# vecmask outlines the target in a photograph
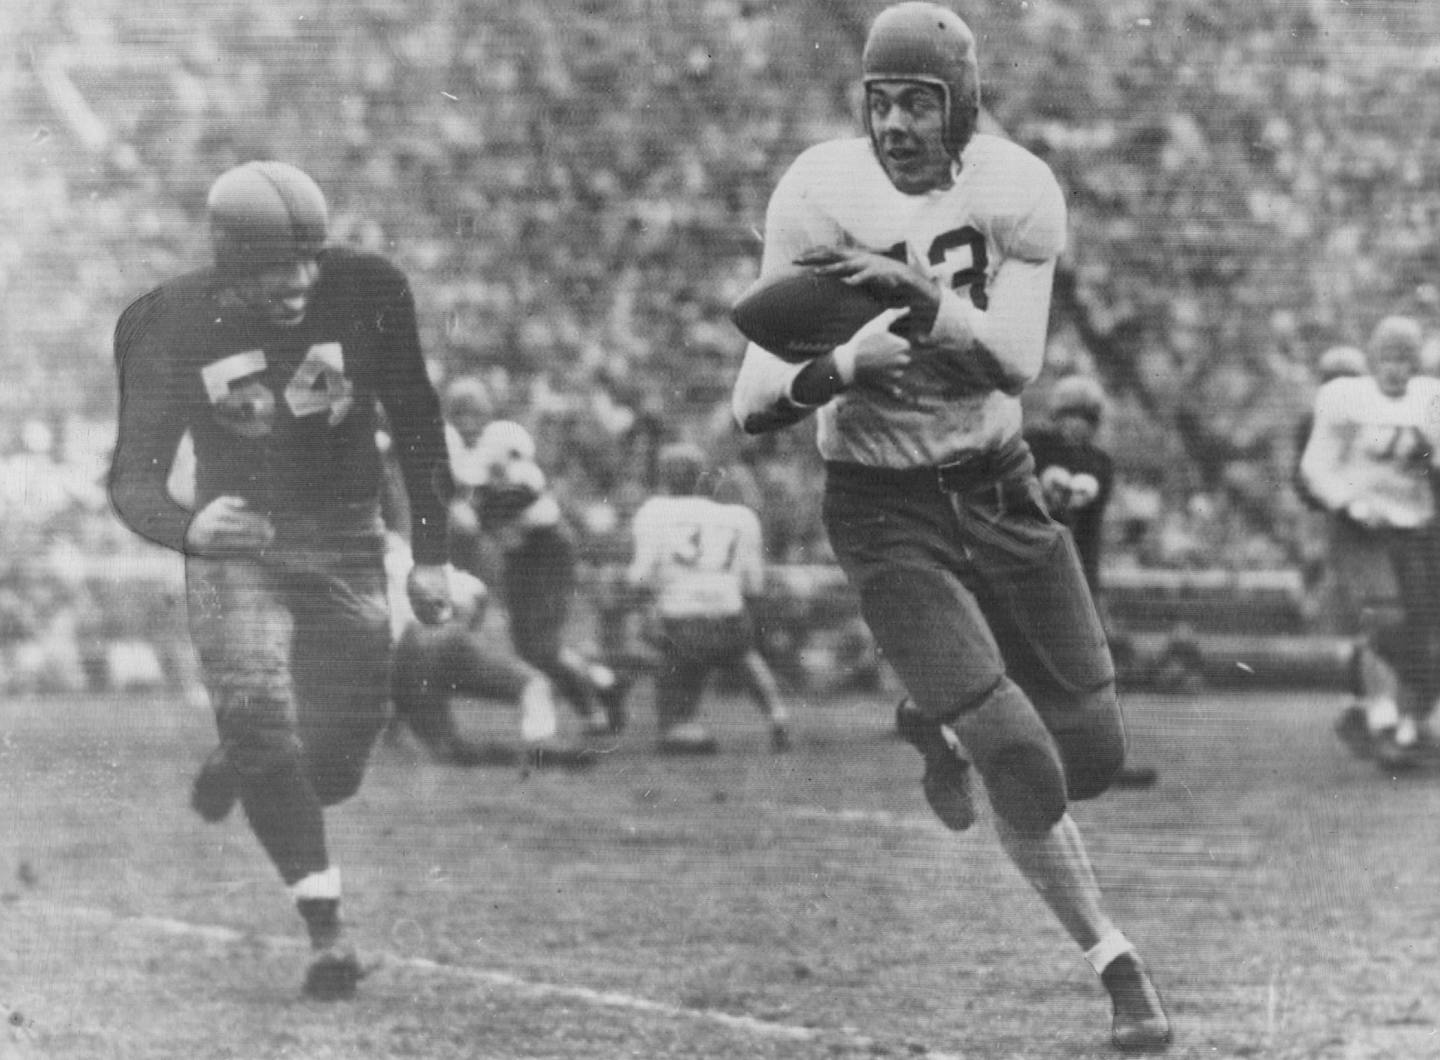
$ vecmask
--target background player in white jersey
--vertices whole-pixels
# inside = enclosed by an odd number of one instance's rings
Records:
[[[711,753],[717,744],[697,718],[708,677],[719,668],[736,671],[770,728],[772,750],[789,749],[788,716],[775,678],[756,644],[748,602],[763,591],[765,577],[761,526],[755,513],[744,505],[720,503],[700,493],[707,462],[702,451],[691,444],[673,444],[662,449],[657,460],[662,495],[651,497],[638,508],[633,523],[635,553],[627,574],[627,585],[647,597],[652,619],[652,638],[661,656],[655,675],[661,751],[676,753]]]
[[[1108,646],[1070,536],[1045,511],[1031,455],[1021,439],[1020,391],[1037,377],[1043,361],[1052,278],[1065,233],[1064,198],[1048,166],[1012,142],[974,132],[980,104],[975,36],[953,12],[933,3],[903,3],[882,11],[872,25],[863,54],[866,137],[825,142],[802,153],[777,186],[767,212],[762,276],[800,263],[868,289],[894,305],[834,351],[797,368],[753,345],[748,349],[733,393],[736,418],[752,433],[784,426],[818,411],[818,442],[827,466],[823,516],[833,548],[858,594],[866,621],[911,697],[898,726],[925,758],[924,792],[940,819],[956,831],[973,822],[968,766],[951,745],[955,738],[983,778],[1006,851],[1088,958],[1112,998],[1112,1041],[1124,1049],[1162,1047],[1172,1034],[1158,996],[1133,946],[1110,918],[1068,801],[1103,793],[1124,762],[1125,740]],[[889,330],[903,319],[907,335]]]
[[[1413,761],[1440,688],[1440,539],[1434,531],[1437,515],[1432,474],[1440,464],[1440,380],[1418,374],[1423,336],[1418,322],[1393,315],[1377,324],[1367,348],[1370,375],[1339,378],[1323,385],[1316,397],[1313,426],[1299,468],[1306,489],[1320,506],[1336,515],[1329,557],[1351,609],[1377,652],[1400,675],[1400,703],[1380,695],[1365,700],[1366,728],[1383,765],[1402,765]]]

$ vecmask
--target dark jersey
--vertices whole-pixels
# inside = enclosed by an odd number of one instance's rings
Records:
[[[1092,444],[1070,444],[1058,431],[1051,428],[1035,428],[1024,434],[1035,458],[1037,476],[1049,467],[1058,466],[1071,472],[1089,474],[1097,480],[1100,489],[1092,503],[1075,511],[1051,513],[1057,520],[1069,526],[1082,562],[1086,578],[1093,592],[1099,590],[1099,573],[1104,514],[1112,493],[1114,480],[1113,460],[1107,452]]]
[[[542,495],[528,484],[492,483],[487,481],[475,489],[474,506],[483,528],[489,531],[495,531],[515,524]]]
[[[221,495],[234,495],[281,523],[292,518],[323,518],[328,510],[378,499],[382,468],[376,442],[377,402],[385,411],[413,515],[413,547],[417,563],[445,561],[448,465],[439,403],[428,378],[420,346],[412,294],[405,276],[381,257],[334,247],[320,254],[320,273],[303,322],[290,328],[266,323],[232,298],[211,268],[188,274],[147,293],[124,311],[115,331],[115,353],[120,380],[120,425],[109,490],[119,515],[138,534],[180,551],[191,515],[167,493],[166,479],[180,439],[188,429],[196,452],[196,508]]]

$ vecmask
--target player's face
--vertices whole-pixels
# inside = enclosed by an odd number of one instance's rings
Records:
[[[866,86],[866,104],[871,132],[877,156],[892,184],[904,194],[920,194],[951,185],[953,162],[945,147],[946,106],[943,91],[934,85],[905,81],[876,81]]]
[[[480,436],[488,420],[484,413],[476,409],[464,408],[452,410],[450,420],[451,424],[467,446],[473,446]]]
[[[1096,433],[1096,426],[1091,419],[1084,415],[1072,412],[1065,412],[1056,417],[1056,428],[1068,444],[1075,445],[1083,445],[1092,441]]]
[[[238,281],[235,286],[241,300],[253,311],[269,323],[283,327],[294,327],[304,319],[314,287],[319,278],[321,268],[315,259],[305,259],[295,262],[265,266],[250,273]]]
[[[1377,348],[1371,359],[1371,369],[1378,388],[1386,397],[1397,398],[1404,395],[1412,378],[1416,375],[1419,366],[1417,352],[1406,346],[1392,346]]]

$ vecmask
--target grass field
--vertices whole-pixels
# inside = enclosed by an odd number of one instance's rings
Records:
[[[363,793],[331,817],[355,939],[376,965],[356,1003],[322,1006],[297,997],[305,957],[298,918],[240,818],[206,827],[185,806],[190,776],[214,737],[207,711],[141,697],[25,700],[0,705],[0,792],[9,811],[0,851],[0,997],[10,1024],[0,1035],[0,1057],[113,1058],[720,1058],[953,1057],[1076,1058],[1108,1056],[1108,1003],[1090,971],[1002,855],[987,821],[957,839],[930,818],[918,790],[919,758],[888,733],[890,704],[853,697],[795,704],[797,749],[775,757],[749,705],[720,696],[706,709],[724,739],[721,755],[701,762],[657,758],[643,692],[634,725],[586,776],[431,766],[409,744],[382,744]],[[1149,791],[1117,791],[1076,810],[1117,916],[1150,960],[1176,1023],[1175,1058],[1440,1057],[1440,944],[1433,926],[1440,899],[1440,775],[1391,778],[1346,756],[1330,734],[1334,694],[1128,697],[1135,760],[1160,767],[1161,783]],[[508,732],[510,716],[474,711],[468,727]]]

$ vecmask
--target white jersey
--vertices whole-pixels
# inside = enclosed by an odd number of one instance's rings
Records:
[[[452,476],[456,484],[463,489],[472,489],[484,482],[488,472],[488,452],[481,446],[479,436],[473,444],[468,444],[454,426],[445,424],[445,435]]]
[[[653,590],[656,612],[663,617],[727,617],[743,612],[746,596],[759,593],[765,584],[761,528],[756,514],[744,505],[724,504],[700,496],[659,496],[645,501],[635,514],[633,525],[635,554],[628,573],[629,583]]]
[[[1314,425],[1301,460],[1301,474],[1309,490],[1330,510],[1344,511],[1357,502],[1374,511],[1380,525],[1412,529],[1432,524],[1436,514],[1430,474],[1440,463],[1440,380],[1424,376],[1412,377],[1403,396],[1394,399],[1382,393],[1372,376],[1338,378],[1323,385],[1316,396]]]
[[[1021,147],[1000,137],[978,133],[966,147],[952,187],[919,195],[904,195],[891,184],[865,137],[825,142],[802,153],[778,184],[767,210],[762,276],[785,267],[804,251],[821,246],[860,247],[902,258],[940,282],[941,314],[904,377],[904,396],[898,399],[863,387],[851,387],[818,412],[818,443],[824,458],[897,468],[946,462],[994,447],[1021,432],[1019,393],[1041,370],[1055,260],[1065,245],[1066,209],[1060,187],[1046,164]],[[734,394],[735,417],[751,431],[777,415],[781,424],[797,418],[787,390],[799,370],[753,344],[747,349]],[[1000,364],[1011,386],[978,388],[958,368],[980,345]]]

